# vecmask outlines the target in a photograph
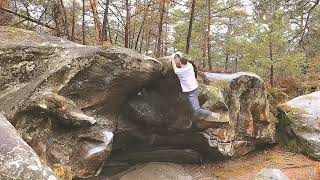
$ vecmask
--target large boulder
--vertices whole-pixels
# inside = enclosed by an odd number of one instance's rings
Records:
[[[15,129],[5,117],[0,113],[0,173],[0,179],[33,179],[54,180],[58,179],[51,169],[43,163],[39,157],[29,145],[25,142],[24,142]]]
[[[300,152],[316,159],[320,160],[320,96],[320,92],[315,92],[310,94],[298,97],[282,105],[279,109],[279,113],[278,117],[279,121],[279,134],[283,142],[287,144],[289,148],[293,151]]]
[[[120,107],[124,102],[129,94],[135,91],[160,75],[161,64],[153,59],[139,54],[129,49],[86,46],[79,45],[63,39],[50,36],[42,36],[30,31],[0,26],[0,111],[4,113],[14,125],[27,143],[32,147],[43,160],[53,167],[71,168],[72,173],[80,177],[94,176],[111,152],[113,134],[117,124],[116,120],[120,111]]]
[[[170,63],[166,58],[158,60],[139,54],[131,50],[123,48],[79,45],[69,41],[50,36],[41,36],[29,31],[5,27],[0,27],[0,110],[15,127],[22,137],[49,166],[62,171],[70,170],[75,177],[89,177],[101,173],[117,172],[117,168],[124,169],[137,163],[156,161],[166,161],[180,163],[198,163],[208,160],[214,160],[242,155],[254,150],[257,145],[275,143],[275,129],[276,121],[269,113],[269,105],[263,80],[257,76],[249,73],[225,74],[206,74],[199,78],[201,94],[200,99],[203,107],[221,114],[219,121],[210,123],[210,127],[203,130],[193,129],[190,110],[181,91],[178,79],[172,70]]]

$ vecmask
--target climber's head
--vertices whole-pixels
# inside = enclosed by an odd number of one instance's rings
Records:
[[[181,58],[181,55],[179,54],[175,54],[174,57],[175,62],[177,67],[180,68],[181,68],[181,60],[180,62]]]
[[[180,60],[180,62],[182,65],[186,65],[188,61],[188,59],[184,57],[183,56]]]

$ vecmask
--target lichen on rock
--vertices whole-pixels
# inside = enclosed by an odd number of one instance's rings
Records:
[[[0,113],[0,173],[0,179],[33,179],[54,180],[58,180],[58,179],[51,169],[47,166],[27,143],[22,140],[18,134],[15,129],[5,117]]]
[[[315,92],[310,94],[298,97],[280,106],[279,111],[278,120],[279,118],[279,128],[278,133],[282,140],[292,151],[299,152],[303,153],[316,159],[320,159],[320,144],[319,137],[320,128],[319,124],[320,116],[319,106],[320,102],[320,92]]]

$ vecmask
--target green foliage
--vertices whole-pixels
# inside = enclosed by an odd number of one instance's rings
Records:
[[[298,77],[308,72],[309,60],[320,55],[320,48],[319,44],[320,38],[320,5],[316,6],[311,13],[310,9],[314,6],[314,2],[303,0],[229,0],[219,1],[211,0],[210,9],[211,9],[210,36],[207,36],[208,19],[208,0],[197,0],[196,2],[189,57],[208,68],[208,59],[210,59],[216,70],[229,72],[242,71],[249,71],[254,72],[266,79],[270,78],[271,65],[273,65],[275,78],[288,76]],[[129,33],[130,47],[154,57],[158,39],[159,25],[159,7],[160,0],[129,1],[130,11]],[[39,0],[17,0],[12,2],[9,8],[16,12],[50,25],[56,29],[47,29],[14,15],[12,25],[28,29],[36,30],[42,33],[48,33],[58,36],[66,37],[66,26],[59,8],[59,1]],[[185,52],[190,16],[191,0],[182,1],[166,1],[164,24],[162,28],[162,55],[165,56],[177,51]],[[109,16],[109,25],[114,45],[124,46],[126,17],[124,1],[110,0]],[[82,36],[82,13],[85,14],[85,33],[86,43],[92,45],[96,44],[96,32],[92,16],[90,1],[85,1],[84,12],[82,12],[82,1],[75,1],[75,41],[81,44]],[[67,16],[67,23],[71,32],[73,1],[63,1]],[[98,14],[102,21],[106,0],[98,0]],[[208,38],[211,48],[210,57],[207,57]],[[305,29],[307,14],[310,13],[308,24]]]

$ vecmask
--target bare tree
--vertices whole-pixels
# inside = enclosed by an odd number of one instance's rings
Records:
[[[73,0],[72,11],[72,21],[71,36],[71,40],[74,41],[75,39],[75,23],[76,9],[76,4],[75,0]]]
[[[129,48],[129,33],[130,17],[129,2],[129,0],[125,0],[126,17],[125,30],[125,47],[128,48]]]
[[[68,39],[70,40],[71,39],[70,36],[69,27],[68,20],[65,7],[63,1],[64,0],[60,0],[59,3],[61,12],[63,16],[62,17],[64,25],[65,33],[66,34]]]
[[[149,12],[150,4],[151,6],[151,1],[149,1],[147,6],[144,11],[144,14],[142,22],[140,27],[138,33],[135,44],[135,50],[137,50],[138,46],[139,38],[140,40],[141,33],[145,24],[146,18]],[[141,44],[143,41],[142,39]]]
[[[158,28],[158,39],[156,49],[156,57],[159,58],[161,53],[161,49],[162,37],[163,23],[165,8],[165,0],[160,0],[160,20]]]
[[[192,32],[193,21],[194,17],[194,12],[195,8],[196,0],[192,0],[191,13],[189,23],[189,27],[187,37],[186,49],[186,53],[189,54],[190,44]]]
[[[305,25],[302,31],[301,37],[299,41],[299,44],[302,45],[302,43],[306,34],[308,27],[309,20],[312,13],[315,8],[319,5],[320,1],[320,0],[316,0],[314,3],[314,5],[308,10],[307,15],[305,22]],[[303,25],[303,21],[302,19],[302,23]]]
[[[226,41],[226,46],[230,45],[229,44],[229,40],[231,33],[231,27],[232,29],[231,25],[232,27],[231,17],[229,17],[228,25],[227,26]],[[230,56],[228,49],[226,49],[225,52],[226,55],[225,60],[225,72],[228,71],[228,68]]]
[[[102,42],[106,40],[105,35],[106,37],[106,30],[108,27],[109,38],[110,42],[112,42],[110,30],[109,21],[108,14],[109,4],[109,0],[106,0],[106,3],[104,13],[102,28],[101,33],[101,37],[100,41]]]
[[[207,51],[208,61],[209,69],[211,72],[213,68],[211,58],[211,38],[210,34],[211,28],[211,1],[209,0],[207,0],[208,6],[208,14],[207,29]]]
[[[269,76],[270,80],[270,83],[271,87],[274,87],[274,66],[273,62],[274,64],[273,53],[273,47],[271,39],[271,38],[270,36],[269,45],[269,58],[271,62],[270,69],[270,78]]]
[[[5,8],[8,7],[9,3],[8,0],[1,0],[0,3],[0,18],[1,16],[0,21],[0,25],[4,25],[8,23],[10,20],[11,19],[9,13],[1,9],[1,8]]]
[[[101,38],[100,32],[101,34],[100,27],[100,22],[97,10],[97,1],[95,0],[90,0],[90,3],[93,15],[95,27],[96,35],[96,40],[98,44],[102,44],[103,43],[99,40],[101,39],[100,36]]]
[[[206,27],[203,33],[203,36],[204,40],[203,38],[202,48],[202,52],[203,66],[204,70],[206,68],[207,60],[206,61],[207,51],[207,34],[206,29],[207,31]]]
[[[85,0],[82,0],[82,44],[85,45],[86,44],[85,39]]]

